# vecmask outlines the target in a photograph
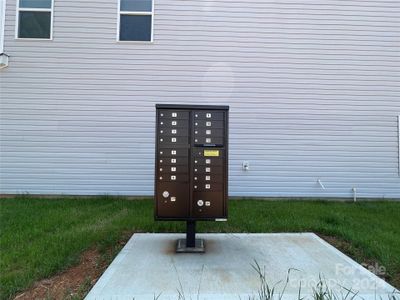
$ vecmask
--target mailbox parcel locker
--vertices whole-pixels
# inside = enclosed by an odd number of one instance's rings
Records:
[[[156,146],[155,179],[155,220],[184,220],[188,221],[205,220],[226,220],[227,216],[228,163],[228,106],[178,105],[156,105]]]

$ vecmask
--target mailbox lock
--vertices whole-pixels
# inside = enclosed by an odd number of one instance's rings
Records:
[[[168,191],[164,191],[162,194],[164,198],[168,198],[169,196],[169,192]]]
[[[198,200],[197,203],[198,206],[202,207],[204,205],[204,201],[202,200]]]

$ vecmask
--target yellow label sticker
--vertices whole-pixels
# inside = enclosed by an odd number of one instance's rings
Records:
[[[204,156],[207,157],[218,157],[219,155],[219,150],[204,150]]]

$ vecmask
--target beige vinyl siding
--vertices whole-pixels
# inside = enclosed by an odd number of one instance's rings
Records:
[[[5,52],[10,55],[9,67],[0,71],[1,103],[1,121],[0,193],[30,192],[35,193],[152,195],[153,191],[155,103],[210,104],[230,105],[230,178],[229,195],[234,196],[294,196],[351,197],[354,186],[359,197],[400,198],[398,120],[400,109],[400,1],[323,1],[305,0],[264,1],[258,0],[234,1],[155,0],[154,43],[117,42],[118,1],[103,1],[54,0],[53,41],[31,41],[15,40],[15,0],[7,0],[5,43]],[[243,161],[250,161],[250,171],[244,172],[241,167]],[[325,190],[317,183],[320,178]]]

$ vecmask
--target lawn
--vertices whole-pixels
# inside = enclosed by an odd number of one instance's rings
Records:
[[[24,196],[14,198],[0,199],[0,288],[0,299],[9,299],[18,292],[27,288],[36,281],[52,275],[76,263],[81,253],[90,248],[106,249],[132,232],[184,232],[184,222],[154,222],[153,217],[153,201],[148,199],[140,200],[131,200],[115,197],[100,197],[84,199],[77,199],[62,197],[55,199],[41,199]],[[347,245],[345,251],[358,261],[370,260],[375,261],[386,268],[390,283],[400,288],[400,202],[360,202],[354,203],[311,201],[290,201],[230,200],[229,221],[225,223],[207,222],[199,223],[198,232],[314,232],[327,236],[335,237]]]

